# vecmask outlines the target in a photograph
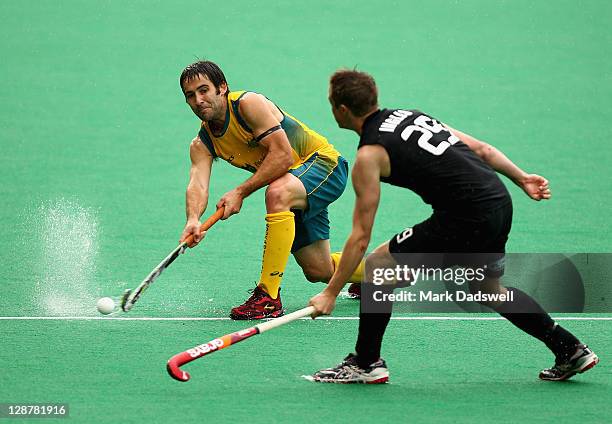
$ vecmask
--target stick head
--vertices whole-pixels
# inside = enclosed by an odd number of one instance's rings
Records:
[[[121,308],[124,312],[128,312],[131,308],[133,305],[132,303],[128,303],[128,300],[130,295],[132,291],[131,289],[126,289],[121,299],[121,305],[120,303]]]
[[[167,364],[167,371],[172,378],[178,381],[185,382],[189,380],[191,376],[187,372],[180,369],[175,358],[171,358]]]

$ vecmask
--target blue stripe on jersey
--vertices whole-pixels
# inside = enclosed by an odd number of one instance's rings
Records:
[[[199,138],[208,149],[213,157],[213,158],[217,158],[218,156],[215,151],[214,146],[208,134],[207,130],[203,127],[202,126],[199,132]]]

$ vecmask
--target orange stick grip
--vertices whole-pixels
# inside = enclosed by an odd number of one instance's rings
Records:
[[[200,227],[200,231],[206,231],[212,227],[223,215],[224,211],[224,207],[221,207],[203,223]],[[187,246],[191,247],[193,240],[193,234],[187,237],[184,242]]]

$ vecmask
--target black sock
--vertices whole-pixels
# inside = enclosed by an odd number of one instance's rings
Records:
[[[366,313],[360,312],[359,333],[355,348],[357,355],[357,361],[360,367],[366,369],[371,364],[377,361],[380,357],[382,342],[386,328],[390,320],[391,313]]]
[[[580,343],[578,339],[569,332],[554,322],[552,319],[536,301],[527,294],[516,288],[508,287],[508,291],[513,293],[513,301],[508,301],[495,308],[498,313],[520,329],[545,343],[548,348],[559,358],[564,358],[574,353],[576,345]]]
[[[368,299],[372,299],[371,294],[372,290],[379,290],[387,294],[393,292],[393,288],[374,286],[371,284],[363,284],[360,308],[360,316],[358,337],[355,348],[358,365],[362,368],[367,368],[373,363],[377,361],[380,357],[382,342],[386,328],[390,320],[393,305],[392,302],[381,302],[372,307],[372,304],[364,305],[364,302],[368,302]]]

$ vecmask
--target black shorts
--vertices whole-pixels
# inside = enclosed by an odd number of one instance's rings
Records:
[[[504,270],[505,246],[511,228],[512,216],[512,203],[506,203],[498,208],[478,213],[472,216],[457,216],[450,212],[435,211],[431,217],[426,220],[395,235],[389,242],[389,250],[396,261],[400,264],[416,268],[421,266],[447,268],[452,266],[477,267],[483,267],[485,276],[493,278],[503,276]]]

